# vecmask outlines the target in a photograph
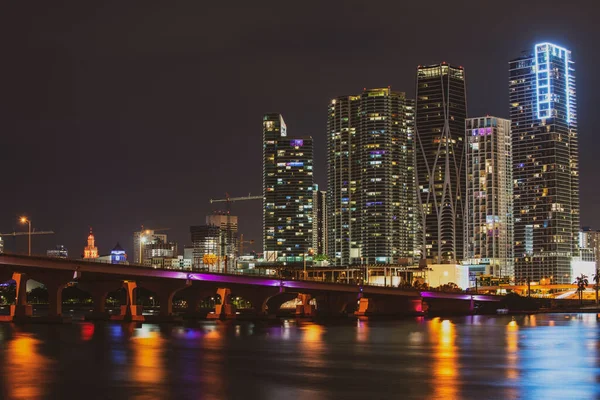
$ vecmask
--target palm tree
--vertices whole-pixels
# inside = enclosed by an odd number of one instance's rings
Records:
[[[577,285],[577,291],[579,295],[580,303],[580,305],[583,305],[583,293],[588,285],[588,277],[582,273],[580,276],[576,277],[576,281],[573,283]]]

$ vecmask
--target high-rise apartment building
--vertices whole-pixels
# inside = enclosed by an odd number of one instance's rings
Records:
[[[327,208],[329,237],[328,241],[329,257],[335,265],[390,263],[398,263],[400,259],[413,257],[415,245],[414,192],[414,149],[413,144],[414,102],[406,97],[405,93],[393,91],[389,88],[366,89],[360,94],[335,98],[330,103],[328,109],[328,179]]]
[[[515,277],[518,282],[529,280],[537,281],[551,276],[558,284],[571,282],[571,260],[578,254],[579,210],[579,193],[577,119],[574,64],[569,50],[550,43],[540,43],[533,46],[533,51],[509,62],[509,88],[510,116],[512,124],[514,179],[514,193]]]
[[[313,192],[313,241],[312,248],[315,254],[324,255],[328,255],[328,250],[327,206],[327,196],[326,191],[322,191],[318,189],[318,185],[315,185]]]
[[[415,114],[415,144],[417,201],[419,213],[419,224],[418,239],[422,258],[434,263],[456,262],[463,259],[464,230],[465,176],[465,120],[467,112],[465,73],[462,67],[456,67],[443,63],[437,65],[419,66],[417,70],[417,80]]]
[[[288,136],[286,125],[281,114],[266,114],[263,119],[263,247],[265,259],[270,262],[302,262],[306,254],[313,244],[313,146],[312,137],[294,138]]]
[[[466,227],[465,260],[473,271],[505,278],[514,277],[513,248],[513,207],[512,150],[510,124],[509,120],[487,116],[478,118],[470,118],[466,120]]]

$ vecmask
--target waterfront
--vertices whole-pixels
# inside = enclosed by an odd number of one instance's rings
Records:
[[[255,323],[245,322],[200,322],[189,326],[77,323],[61,325],[0,325],[0,370],[3,399],[77,398],[96,399],[185,399],[262,398],[266,399],[295,398],[317,399],[432,398],[581,398],[600,398],[600,324],[595,314],[541,314],[528,316],[478,316],[388,321],[354,321],[320,324],[290,320]]]

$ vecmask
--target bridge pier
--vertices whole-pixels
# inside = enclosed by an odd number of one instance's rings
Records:
[[[15,305],[10,305],[10,317],[5,320],[12,321],[25,318],[26,319],[33,316],[32,305],[27,304],[27,293],[26,288],[28,277],[26,274],[16,272],[12,274],[12,280],[14,280],[16,284],[16,294]]]
[[[230,303],[231,294],[231,290],[228,288],[218,288],[217,293],[221,298],[221,304],[215,305],[215,313],[210,312],[207,316],[208,319],[234,319],[237,317],[235,305]]]
[[[295,317],[315,317],[317,312],[315,305],[309,304],[312,298],[312,294],[302,293],[298,293],[297,297],[302,303],[296,306]]]
[[[135,304],[135,294],[134,290],[136,289],[137,285],[135,281],[123,281],[123,287],[126,291],[126,305],[122,305],[120,315],[114,315],[109,318],[113,320],[126,322],[139,321],[144,321],[144,316],[142,316],[142,307]]]

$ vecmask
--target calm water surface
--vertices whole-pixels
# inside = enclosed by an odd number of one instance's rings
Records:
[[[468,317],[316,324],[289,320],[273,322],[204,322],[186,326],[75,323],[70,325],[0,325],[0,394],[6,399],[309,399],[451,399],[455,398],[500,399],[600,399],[600,322],[595,314],[546,314],[533,316]]]

